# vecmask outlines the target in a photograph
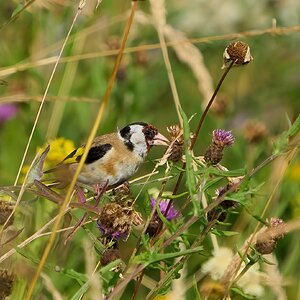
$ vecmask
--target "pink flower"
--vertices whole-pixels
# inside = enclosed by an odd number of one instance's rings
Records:
[[[0,104],[0,123],[3,123],[12,118],[17,114],[18,109],[16,105],[11,103],[6,103],[4,104]]]

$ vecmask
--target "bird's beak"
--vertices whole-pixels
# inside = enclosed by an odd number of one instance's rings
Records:
[[[149,141],[149,144],[152,145],[169,146],[170,142],[166,137],[159,133],[158,133],[154,136],[153,140]]]

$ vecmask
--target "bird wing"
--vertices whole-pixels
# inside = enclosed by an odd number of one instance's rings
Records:
[[[108,142],[112,138],[109,134],[101,136],[97,137],[96,137],[92,144],[92,145],[88,152],[85,162],[85,164],[89,164],[102,158],[107,152],[113,148],[113,146],[109,143]],[[79,162],[85,150],[85,145],[84,145],[72,151],[69,155],[68,155],[58,164],[54,167],[48,170],[44,171],[44,173],[51,173],[57,171],[62,168],[64,168],[69,165]]]

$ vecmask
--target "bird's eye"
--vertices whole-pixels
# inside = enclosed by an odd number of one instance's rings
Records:
[[[146,126],[143,130],[143,132],[147,140],[153,140],[156,135],[157,135],[158,131],[156,128],[151,125]]]

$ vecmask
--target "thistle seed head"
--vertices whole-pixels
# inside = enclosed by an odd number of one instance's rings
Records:
[[[240,41],[236,41],[238,42],[233,42],[228,45],[225,50],[223,56],[224,60],[224,64],[222,68],[226,68],[227,63],[233,61],[235,65],[243,65],[249,63],[253,58],[250,53],[250,48],[248,44]]]

